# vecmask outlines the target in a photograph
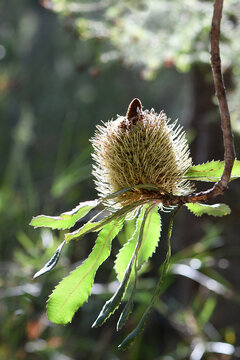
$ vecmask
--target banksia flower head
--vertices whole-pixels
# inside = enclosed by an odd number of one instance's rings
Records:
[[[130,295],[117,323],[117,330],[122,329],[132,310],[134,295],[137,288],[138,272],[154,253],[157,247],[161,234],[162,225],[160,212],[166,205],[170,210],[176,206],[169,222],[167,237],[168,246],[165,260],[160,269],[160,276],[152,297],[138,325],[123,341],[119,347],[125,350],[142,330],[150,310],[154,305],[162,290],[162,283],[167,273],[171,254],[171,246],[170,242],[174,218],[180,207],[185,205],[194,215],[199,216],[205,213],[216,216],[222,216],[230,213],[229,207],[224,204],[217,204],[211,205],[196,203],[193,194],[186,196],[194,189],[188,180],[209,181],[215,181],[220,178],[224,167],[224,162],[210,162],[201,165],[193,166],[184,134],[181,127],[175,123],[171,124],[164,113],[157,114],[154,110],[143,110],[140,100],[135,99],[130,103],[126,116],[118,116],[116,120],[107,122],[104,126],[99,126],[93,139],[95,166],[93,172],[100,198],[80,203],[73,209],[56,216],[39,215],[33,218],[30,224],[35,227],[45,227],[64,230],[72,228],[95,208],[95,213],[87,222],[82,224],[78,229],[65,233],[63,242],[59,245],[51,259],[35,274],[34,278],[44,274],[56,266],[64,245],[73,240],[84,237],[90,232],[99,232],[95,245],[86,260],[59,283],[50,296],[48,302],[48,316],[49,320],[58,324],[65,324],[71,321],[75,312],[88,300],[93,284],[96,272],[101,265],[109,256],[111,252],[111,244],[114,239],[131,218],[135,217],[134,231],[120,250],[116,258],[114,267],[119,284],[113,296],[106,302],[92,327],[100,326],[116,311],[121,303],[128,288]],[[240,162],[236,160],[232,175],[232,179],[240,177]],[[106,206],[109,211],[105,212]]]
[[[190,183],[184,179],[184,175],[192,165],[191,159],[183,130],[176,122],[171,124],[165,113],[162,110],[158,115],[153,109],[150,111],[142,109],[142,105],[139,99],[134,99],[129,106],[126,116],[117,116],[117,119],[109,121],[102,126],[98,126],[95,136],[91,139],[94,149],[93,158],[96,163],[94,167],[93,174],[95,177],[96,188],[101,196],[105,197],[124,188],[135,188],[117,197],[118,203],[112,206],[118,208],[142,198],[152,197],[152,191],[145,188],[141,188],[141,184],[154,185],[156,190],[161,194],[176,195],[187,195],[192,191],[192,187]]]

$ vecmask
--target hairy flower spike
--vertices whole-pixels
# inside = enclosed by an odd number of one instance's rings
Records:
[[[118,321],[117,330],[124,325],[132,310],[134,296],[137,284],[138,272],[142,266],[154,253],[160,238],[162,225],[159,210],[170,211],[174,208],[175,195],[185,195],[193,190],[192,185],[186,180],[210,181],[214,182],[221,178],[224,167],[224,162],[214,161],[191,167],[191,159],[182,128],[175,123],[171,124],[164,113],[157,114],[154,110],[143,110],[139,99],[134,99],[129,105],[126,116],[118,116],[116,120],[107,122],[104,126],[99,126],[92,141],[95,150],[93,156],[96,162],[93,172],[96,178],[96,186],[102,198],[80,203],[73,209],[56,216],[48,216],[42,215],[32,218],[31,226],[63,230],[71,228],[100,204],[109,211],[108,215],[102,217],[102,210],[98,211],[89,221],[76,230],[66,233],[63,241],[49,261],[35,274],[34,278],[44,274],[55,267],[61,254],[63,246],[70,241],[82,237],[90,232],[99,232],[95,245],[86,260],[59,283],[50,296],[48,302],[48,319],[58,324],[65,324],[71,321],[75,312],[88,300],[93,284],[96,272],[101,265],[110,255],[112,241],[116,237],[123,227],[125,222],[135,217],[135,230],[118,254],[115,263],[115,269],[117,277],[120,283],[115,293],[105,304],[93,326],[100,326],[115,312],[121,303],[131,281],[134,281],[129,298]],[[124,339],[119,348],[124,349],[131,344],[142,330],[148,314],[162,291],[161,287],[168,270],[171,251],[171,245],[170,241],[174,217],[179,209],[179,205],[173,212],[168,226],[168,248],[166,258],[160,269],[160,276],[154,293],[137,327]],[[216,216],[223,216],[230,213],[230,208],[224,204],[207,205],[193,202],[184,204],[196,217],[205,214]],[[231,180],[235,179],[240,177],[240,161],[235,160]]]
[[[117,119],[109,121],[103,126],[98,126],[95,136],[91,139],[94,149],[93,159],[96,163],[93,170],[97,190],[101,196],[106,196],[127,187],[131,187],[142,184],[151,184],[157,186],[161,194],[184,195],[190,193],[193,189],[191,184],[184,179],[184,175],[192,165],[191,159],[183,130],[176,122],[171,124],[162,110],[158,115],[153,109],[142,111],[142,105],[139,99],[134,99],[129,106],[126,116],[117,116]],[[119,204],[114,206],[118,208],[142,197],[147,197],[147,190],[137,188],[118,197]]]

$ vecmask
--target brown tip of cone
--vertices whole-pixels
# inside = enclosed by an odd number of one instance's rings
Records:
[[[133,99],[129,105],[126,116],[129,121],[132,118],[137,116],[138,114],[138,110],[140,111],[142,110],[142,106],[141,102],[138,98],[134,98],[136,99]]]

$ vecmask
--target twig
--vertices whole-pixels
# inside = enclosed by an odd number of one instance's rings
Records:
[[[225,164],[223,173],[220,180],[214,184],[213,188],[205,192],[200,193],[195,195],[198,197],[205,194],[207,200],[211,199],[223,193],[226,189],[231,176],[231,172],[235,158],[235,154],[232,131],[231,128],[230,116],[228,106],[222,73],[221,68],[221,62],[219,45],[220,31],[220,26],[222,14],[223,2],[225,0],[216,0],[214,6],[211,30],[210,36],[211,48],[211,63],[214,82],[216,93],[218,99],[221,119],[221,126],[223,135],[224,149],[224,158]]]
[[[167,205],[172,205],[183,204],[189,202],[196,202],[200,201],[205,202],[219,195],[222,195],[227,188],[230,178],[235,156],[235,152],[231,127],[230,117],[226,95],[222,73],[221,68],[221,62],[219,46],[220,31],[220,27],[223,5],[223,0],[215,0],[210,36],[211,52],[211,63],[214,82],[215,89],[219,104],[221,120],[221,126],[223,135],[224,151],[224,162],[225,160],[224,170],[220,180],[214,184],[213,188],[201,192],[192,194],[188,196],[178,196],[180,197],[166,195],[160,198]]]

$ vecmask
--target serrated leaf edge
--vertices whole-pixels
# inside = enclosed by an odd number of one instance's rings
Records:
[[[58,313],[61,311],[63,307],[70,298],[71,295],[79,288],[80,284],[85,278],[89,273],[95,265],[100,256],[105,248],[109,237],[106,237],[106,239],[102,248],[101,252],[95,260],[94,264],[91,267],[87,272],[78,282],[74,289],[68,297],[67,299],[58,311]],[[76,270],[81,266],[83,265],[86,260],[87,262],[87,257],[82,264],[73,270],[57,284],[52,292],[48,298],[47,303],[47,307],[48,309],[49,302],[57,287],[67,278]],[[72,321],[72,319],[75,313],[87,300],[83,303],[83,304],[75,308],[71,319],[66,321],[67,322],[60,322],[52,321],[49,317],[49,320],[57,324],[66,324]],[[119,224],[120,220],[121,222],[122,220],[124,225],[124,217],[122,217],[116,222],[111,230],[111,232],[113,231],[115,227]],[[89,298],[94,281],[95,274],[91,286],[89,292],[87,293],[88,295],[87,299]],[[95,273],[96,275],[96,273],[98,269],[102,264],[100,264]],[[91,252],[88,257],[90,256],[94,248],[94,246]],[[122,230],[120,226],[119,231]],[[117,235],[116,233],[115,238]]]

